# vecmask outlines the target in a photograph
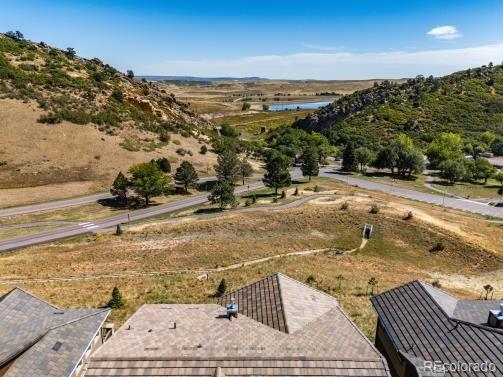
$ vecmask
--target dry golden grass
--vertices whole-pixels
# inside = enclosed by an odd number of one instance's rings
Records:
[[[316,199],[299,207],[265,212],[229,213],[210,218],[190,218],[175,222],[163,222],[134,226],[119,237],[109,233],[94,235],[54,244],[37,246],[0,255],[0,294],[17,284],[61,306],[101,306],[106,304],[115,285],[119,287],[128,303],[125,309],[113,311],[112,319],[120,324],[143,303],[168,303],[213,302],[212,296],[220,279],[225,277],[234,289],[278,271],[304,282],[310,274],[316,278],[315,286],[337,297],[346,311],[367,336],[372,338],[375,328],[375,316],[366,293],[368,279],[373,276],[379,281],[378,290],[382,291],[414,279],[421,279],[429,282],[438,278],[445,289],[464,298],[478,298],[481,286],[488,283],[495,287],[497,296],[503,293],[503,249],[499,240],[503,238],[503,229],[486,223],[483,219],[463,215],[455,211],[442,211],[434,207],[401,199],[391,200],[389,196],[354,189],[344,190],[335,182],[317,178],[310,186],[317,184],[324,190],[331,190],[333,197]],[[200,283],[196,278],[198,269],[209,269],[294,251],[333,247],[350,249],[360,245],[362,228],[366,222],[376,226],[372,238],[363,250],[344,256],[335,256],[328,252],[307,256],[286,256],[254,265],[210,273],[210,281]],[[446,249],[441,252],[430,252],[439,239],[445,240]],[[32,281],[28,279],[67,278],[63,281]],[[369,214],[372,203],[380,207],[379,214]],[[414,210],[414,219],[403,220],[409,209]],[[342,290],[338,290],[337,275],[343,275]],[[300,191],[301,195],[313,194],[303,185]],[[9,279],[27,279],[20,283],[7,283]],[[350,203],[347,210],[339,209],[344,202]],[[175,273],[181,269],[188,269],[194,272]],[[286,200],[291,200],[291,189]]]
[[[108,189],[119,170],[126,171],[131,165],[161,157],[166,157],[174,163],[174,167],[183,160],[190,160],[201,174],[209,174],[216,160],[215,154],[210,153],[199,155],[200,143],[192,137],[186,138],[179,135],[172,135],[172,140],[179,140],[180,145],[171,142],[167,145],[150,151],[142,150],[134,152],[128,151],[119,145],[126,138],[136,138],[145,143],[158,142],[158,135],[127,127],[117,136],[106,135],[91,125],[78,125],[65,122],[53,125],[37,123],[38,119],[42,112],[35,104],[3,99],[0,102],[0,160],[6,161],[7,165],[0,168],[0,188],[5,190],[0,190],[0,208],[30,203],[42,200],[83,195]],[[193,151],[193,156],[186,155],[182,157],[175,152],[179,148]],[[11,189],[25,187],[20,193]]]

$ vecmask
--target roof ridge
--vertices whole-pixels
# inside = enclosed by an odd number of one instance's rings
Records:
[[[279,279],[280,273],[278,272],[270,276],[275,276],[277,280],[280,300],[281,306],[281,311],[284,319],[285,325],[285,332],[290,335],[289,324],[288,326],[288,321],[285,309],[283,291],[281,287],[281,280]]]
[[[276,275],[281,276],[290,280],[296,283],[306,287],[309,288],[309,289],[322,294],[335,301],[339,304],[337,298],[321,290],[314,288],[309,285],[302,282],[280,272],[277,272],[273,275]]]
[[[93,313],[89,313],[85,315],[68,321],[54,326],[49,328],[47,332],[46,333],[55,329],[83,320],[96,315],[101,314],[107,311],[109,312],[112,310],[109,308],[105,308],[103,309],[95,309],[99,311],[97,311]],[[89,309],[87,310],[91,310],[93,309]]]
[[[426,293],[445,316],[449,321],[455,322],[464,325],[481,329],[489,332],[503,335],[503,330],[474,323],[459,319],[458,319],[447,314],[440,304],[439,304],[422,284],[428,284],[416,279],[409,282],[393,288],[380,294],[381,295],[385,294],[389,292],[397,290],[402,287],[411,285],[418,282],[422,290]],[[455,299],[459,302],[457,298],[437,288],[433,287],[443,293],[447,294]],[[372,304],[375,297],[380,296],[378,295],[371,298]]]
[[[18,290],[32,297],[37,300],[46,304],[56,309],[60,310],[62,309],[58,307],[41,298],[22,288],[18,286],[17,286],[13,288],[13,289],[3,296],[2,297],[2,302],[4,298],[11,294],[15,291]]]

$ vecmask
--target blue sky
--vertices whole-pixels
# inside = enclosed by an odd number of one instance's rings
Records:
[[[1,31],[20,30],[29,39],[48,43],[61,48],[74,47],[81,56],[97,57],[121,70],[133,69],[136,74],[213,76],[260,76],[270,78],[315,79],[350,79],[410,77],[419,74],[441,75],[460,69],[503,60],[503,1],[441,1],[415,0],[393,1],[337,1],[239,1],[198,0],[132,1],[67,1],[26,0],[3,2],[0,17]]]

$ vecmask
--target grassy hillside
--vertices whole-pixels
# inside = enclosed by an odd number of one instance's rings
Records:
[[[202,156],[199,152],[201,144],[210,142],[205,135],[209,123],[195,115],[188,105],[177,101],[174,96],[150,83],[136,80],[130,75],[124,74],[97,59],[85,59],[78,57],[72,49],[63,51],[47,46],[44,42],[34,43],[18,37],[10,37],[0,34],[0,160],[0,189],[36,188],[40,186],[51,187],[41,193],[39,189],[28,192],[18,201],[6,203],[4,199],[13,196],[6,190],[0,191],[0,201],[5,205],[13,205],[32,201],[35,196],[56,199],[62,191],[67,196],[80,195],[90,192],[106,189],[119,170],[127,170],[132,164],[147,161],[153,158],[166,157],[175,165],[183,159],[191,160],[200,172],[206,174],[215,161],[212,152]]]
[[[467,138],[476,137],[482,132],[488,130],[503,137],[503,65],[491,65],[459,72],[440,78],[418,76],[402,84],[396,84],[385,81],[369,89],[362,90],[343,97],[326,107],[295,123],[294,126],[311,131],[320,131],[330,136],[334,143],[344,142],[349,136],[358,138],[367,143],[382,143],[400,133],[405,133],[422,143],[429,142],[435,133],[442,131],[449,131],[464,134]]]
[[[114,129],[129,124],[146,129],[160,132],[164,130],[171,131],[191,125],[202,124],[202,120],[196,117],[186,104],[177,102],[175,98],[147,82],[136,81],[97,59],[88,60],[78,57],[72,49],[62,51],[48,46],[42,42],[36,44],[23,39],[10,37],[0,34],[0,91],[6,99],[35,100],[41,108],[49,112],[38,120],[44,123],[57,123],[64,120],[79,124],[93,123],[109,133],[113,133]]]

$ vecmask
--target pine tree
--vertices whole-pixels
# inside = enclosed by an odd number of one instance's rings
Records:
[[[219,284],[216,291],[216,295],[219,297],[220,297],[226,293],[227,289],[228,288],[227,283],[225,279],[222,279]]]
[[[291,162],[288,156],[276,151],[271,151],[266,158],[266,168],[267,172],[264,176],[263,181],[264,185],[275,189],[275,195],[279,194],[278,193],[278,189],[280,188],[289,186],[291,183],[291,178],[290,174],[289,169]]]
[[[235,152],[231,149],[227,149],[218,155],[217,160],[217,165],[214,166],[217,177],[219,181],[226,181],[232,184],[236,181],[239,176],[239,160]]]
[[[318,176],[319,172],[319,158],[318,154],[317,149],[311,146],[306,149],[303,155],[303,162],[301,166],[301,169],[303,176],[308,176],[310,182],[312,176]]]
[[[186,193],[188,193],[188,187],[192,185],[198,181],[198,175],[196,171],[191,163],[187,161],[183,161],[180,166],[176,170],[174,177],[176,183],[183,185]]]
[[[130,184],[128,180],[122,172],[119,172],[112,185],[111,190],[110,188],[110,193],[116,197],[119,201],[123,203],[127,201],[127,195],[129,187]]]
[[[342,167],[344,171],[352,172],[357,170],[358,166],[356,158],[355,148],[352,142],[350,141],[346,144],[346,148],[344,149]]]
[[[222,209],[227,205],[235,203],[236,201],[234,194],[234,187],[227,181],[218,181],[212,189],[210,194],[208,198],[211,203],[220,205],[218,206]]]
[[[125,303],[123,298],[118,288],[114,287],[112,292],[112,296],[107,306],[113,309],[120,309],[124,307]]]

